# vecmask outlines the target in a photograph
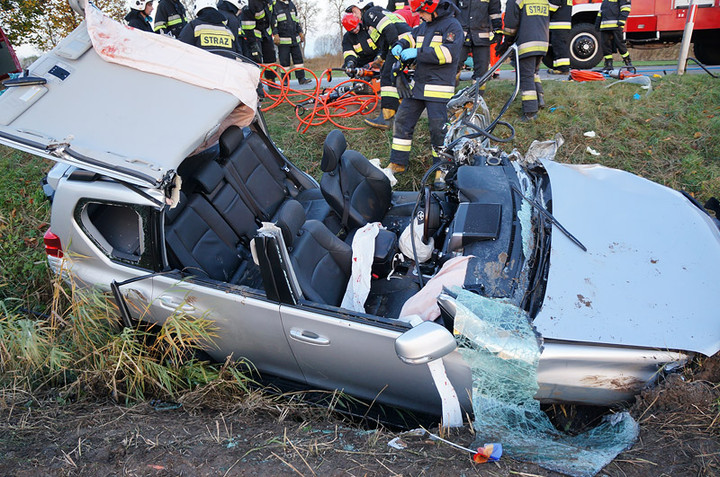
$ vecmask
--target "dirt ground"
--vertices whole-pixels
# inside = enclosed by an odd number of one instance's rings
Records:
[[[85,475],[89,476],[140,475],[156,476],[345,475],[429,475],[551,476],[555,473],[504,457],[498,463],[474,464],[469,454],[439,442],[406,436],[406,450],[396,450],[386,444],[399,433],[381,429],[368,429],[329,415],[326,411],[299,412],[291,405],[258,406],[248,403],[238,406],[227,405],[223,411],[198,408],[194,404],[172,409],[148,403],[128,408],[106,403],[90,403],[62,405],[21,405],[6,398],[0,400],[0,475],[27,476]],[[703,362],[693,376],[672,375],[657,387],[638,396],[630,411],[640,424],[641,434],[634,447],[620,455],[599,474],[611,476],[720,476],[720,417],[718,410],[720,371],[720,355]],[[467,427],[445,436],[454,442],[467,447],[474,438]]]

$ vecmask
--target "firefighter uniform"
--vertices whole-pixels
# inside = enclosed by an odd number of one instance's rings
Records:
[[[503,54],[512,42],[517,44],[519,59],[520,87],[523,113],[525,119],[533,119],[540,106],[544,106],[542,86],[538,72],[542,57],[547,53],[549,36],[549,5],[548,0],[507,0],[503,32],[505,36],[503,42],[497,49],[498,54]]]
[[[140,11],[131,9],[131,10],[124,18],[129,26],[140,30],[149,32],[153,32],[153,29],[151,25],[152,19],[150,16],[144,16]]]
[[[189,20],[187,16],[186,10],[182,3],[178,0],[160,0],[157,9],[155,17],[154,31],[163,34],[169,34],[178,39],[180,33]]]
[[[371,38],[367,29],[361,26],[357,34],[348,30],[343,36],[342,42],[343,54],[343,68],[348,68],[363,67],[375,60],[381,54],[377,44]]]
[[[373,6],[363,11],[362,22],[363,27],[367,29],[371,40],[377,45],[382,44],[383,50],[387,50],[386,59],[381,70],[380,84],[381,88],[380,93],[382,114],[385,120],[389,120],[394,116],[399,104],[399,95],[394,83],[392,69],[395,59],[389,49],[400,39],[411,39],[411,29],[401,17],[378,6]]]
[[[626,65],[631,66],[632,64],[623,37],[623,30],[628,16],[631,10],[631,4],[630,0],[603,0],[596,22],[596,26],[600,30],[602,38],[602,48],[605,62],[604,69],[612,69],[612,65],[613,61],[612,56],[614,51],[618,51]]]
[[[300,68],[304,67],[302,51],[300,45],[304,35],[298,19],[297,9],[292,0],[278,0],[275,4],[274,15],[276,28],[275,32],[279,37],[278,53],[280,64],[284,67],[290,67],[292,55],[292,62],[295,66]],[[305,83],[305,71],[301,70],[297,70],[295,74],[300,83]]]
[[[198,12],[197,18],[193,20],[184,27],[178,38],[182,42],[193,45],[205,50],[222,50],[239,53],[236,35],[226,27],[226,22],[225,18],[219,11],[214,8],[204,8]]]
[[[433,161],[440,162],[436,150],[443,145],[446,130],[447,116],[446,105],[455,92],[456,73],[464,39],[464,34],[461,24],[455,17],[458,8],[448,1],[442,1],[435,11],[435,15],[431,22],[424,22],[414,29],[409,37],[403,37],[397,42],[404,49],[417,48],[416,65],[411,97],[403,100],[396,117],[390,159],[391,163],[401,166],[401,170],[408,165],[413,134],[417,122],[423,110],[427,109],[428,121],[431,137]]]
[[[221,0],[217,7],[218,11],[225,17],[226,23],[226,27],[235,35],[236,39],[237,51],[243,54],[247,51],[247,47],[244,45],[245,40],[240,21],[238,8],[232,3],[226,0]]]
[[[493,40],[495,31],[501,30],[502,26],[501,0],[454,0],[460,12],[457,17],[461,24],[464,31],[464,37],[463,50],[458,63],[459,69],[470,53],[472,53],[474,65],[473,79],[477,80],[487,72],[490,58],[490,45]],[[481,93],[485,91],[484,83],[481,87]]]
[[[242,27],[244,31],[251,50],[260,55],[260,62],[267,64],[275,63],[277,61],[273,39],[274,33],[274,16],[273,12],[275,4],[275,0],[249,0],[247,10],[243,10],[243,14],[241,18]],[[276,75],[272,71],[266,70],[265,75],[266,79],[272,80],[276,79]]]
[[[396,11],[397,10],[403,9],[408,3],[403,0],[389,0],[387,6],[387,11],[392,12]]]
[[[569,49],[569,45],[571,26],[573,0],[550,0],[550,8],[549,29],[550,41],[552,48],[553,64],[551,73],[559,73],[564,74],[569,73],[570,68]]]

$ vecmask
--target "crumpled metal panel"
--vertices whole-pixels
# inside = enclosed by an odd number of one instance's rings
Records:
[[[707,216],[678,192],[629,173],[596,165],[577,166],[542,161],[549,175],[552,189],[552,212],[559,222],[581,241],[589,251],[583,252],[554,226],[548,280],[544,304],[533,322],[545,338],[697,352],[710,356],[720,350],[720,327],[718,307],[718,271],[720,267],[720,233]]]

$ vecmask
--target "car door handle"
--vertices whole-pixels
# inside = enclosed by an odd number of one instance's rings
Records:
[[[305,342],[310,344],[322,346],[326,346],[330,344],[330,340],[327,338],[311,331],[295,328],[290,329],[290,337],[298,341]]]
[[[180,301],[174,297],[166,295],[161,295],[158,299],[162,307],[171,310],[177,310],[185,312],[191,312],[195,311],[195,307],[184,300]]]

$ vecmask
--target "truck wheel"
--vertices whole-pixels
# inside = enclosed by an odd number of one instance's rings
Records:
[[[720,65],[720,32],[716,31],[705,31],[703,32],[696,32],[694,42],[694,53],[697,60],[706,65]]]
[[[581,69],[591,69],[599,63],[602,57],[600,38],[600,34],[595,29],[594,25],[589,23],[580,23],[572,26],[570,37],[570,62],[572,68]]]

